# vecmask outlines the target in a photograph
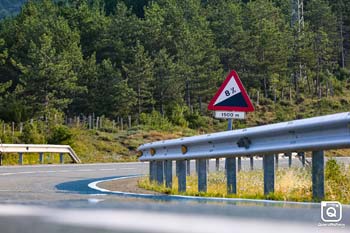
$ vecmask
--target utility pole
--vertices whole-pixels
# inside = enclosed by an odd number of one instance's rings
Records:
[[[298,54],[299,44],[301,37],[303,33],[304,23],[304,11],[303,0],[291,0],[291,26],[293,27],[297,26],[297,30],[295,36],[295,44],[296,54]],[[293,81],[295,86],[295,90],[298,97],[299,94],[299,90],[298,81],[303,78],[304,70],[304,64],[302,64],[302,62],[299,57],[295,61],[298,65],[298,71],[296,71],[293,75]]]

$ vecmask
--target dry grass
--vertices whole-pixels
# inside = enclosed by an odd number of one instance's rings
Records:
[[[226,183],[226,178],[224,172],[219,172],[209,173],[208,178],[208,191],[205,193],[199,193],[197,190],[197,185],[198,181],[197,176],[193,175],[187,177],[187,187],[186,192],[181,194],[185,195],[213,197],[249,198],[252,199],[263,199],[297,201],[313,201],[312,196],[311,170],[302,168],[293,168],[289,169],[280,169],[276,172],[275,187],[275,192],[264,197],[263,190],[263,170],[245,171],[237,172],[237,194],[227,194]],[[339,176],[337,176],[338,182],[331,178],[326,179],[325,187],[326,191],[326,200],[333,200],[340,201],[343,203],[350,203],[350,168],[341,167],[346,170],[342,173],[345,174],[341,179],[343,183],[339,183]],[[177,190],[177,178],[173,178],[173,185],[172,189],[168,189],[155,183],[150,183],[148,176],[139,180],[139,186],[143,188],[169,194],[180,194]]]

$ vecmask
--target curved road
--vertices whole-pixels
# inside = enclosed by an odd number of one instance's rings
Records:
[[[88,184],[94,181],[134,175],[148,174],[148,163],[119,163],[117,164],[58,165],[0,167],[0,233],[25,232],[66,232],[82,232],[86,233],[95,232],[184,232],[283,232],[349,232],[350,226],[350,206],[343,206],[343,219],[340,226],[324,226],[320,218],[320,206],[316,204],[287,204],[263,202],[216,202],[201,200],[186,200],[179,198],[170,198],[164,197],[156,199],[133,198],[119,195],[112,195],[89,188]],[[248,161],[243,161],[243,167],[247,167]]]

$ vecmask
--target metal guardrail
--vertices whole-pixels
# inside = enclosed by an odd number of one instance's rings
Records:
[[[60,153],[61,157],[61,163],[63,160],[63,156],[61,156],[65,153],[69,154],[72,159],[75,163],[81,163],[81,161],[77,155],[72,148],[68,145],[60,145],[38,144],[1,144],[0,147],[0,152],[1,154],[6,153],[19,153],[20,155],[20,164],[21,162],[21,158],[23,153],[39,153],[40,155],[40,161],[43,159],[42,156],[43,153]]]
[[[324,198],[324,155],[323,150],[346,148],[350,148],[350,112],[336,114],[305,119],[249,128],[183,138],[154,142],[141,145],[138,149],[142,155],[139,159],[141,161],[150,161],[150,179],[155,180],[162,184],[163,179],[161,174],[162,168],[171,169],[171,160],[176,160],[177,164],[177,170],[182,171],[178,174],[179,186],[179,191],[186,191],[186,175],[183,175],[182,169],[186,169],[186,160],[196,159],[199,165],[198,174],[199,178],[198,187],[199,191],[206,191],[206,172],[201,171],[206,168],[207,164],[202,161],[210,158],[226,158],[226,168],[228,191],[230,193],[236,193],[236,157],[243,156],[262,155],[264,168],[264,192],[267,194],[274,191],[274,155],[280,153],[301,152],[312,151],[313,194],[315,198]],[[172,185],[169,176],[171,176],[171,172],[166,170],[165,177],[168,187]],[[168,165],[162,165],[163,161]]]
[[[350,113],[341,113],[337,114],[292,121],[243,129],[203,135],[163,141],[153,142],[142,145],[137,149],[143,153],[139,161],[164,160],[169,160],[211,158],[253,155],[259,155],[290,152],[320,150],[344,148],[350,147]]]

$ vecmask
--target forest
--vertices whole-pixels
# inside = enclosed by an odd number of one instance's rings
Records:
[[[193,0],[145,0],[139,1],[123,0],[58,0],[28,0],[16,15],[11,14],[0,21],[0,119],[6,122],[21,122],[55,113],[62,113],[68,116],[74,116],[94,114],[111,119],[130,116],[138,120],[142,114],[156,112],[178,124],[174,114],[186,114],[187,120],[196,115],[210,115],[206,107],[231,68],[237,71],[255,105],[263,104],[302,105],[309,99],[318,101],[324,98],[341,97],[343,102],[348,104],[348,96],[350,72],[350,0],[304,0],[302,6],[297,6],[298,0],[258,0],[254,1],[224,0],[207,1]]]

